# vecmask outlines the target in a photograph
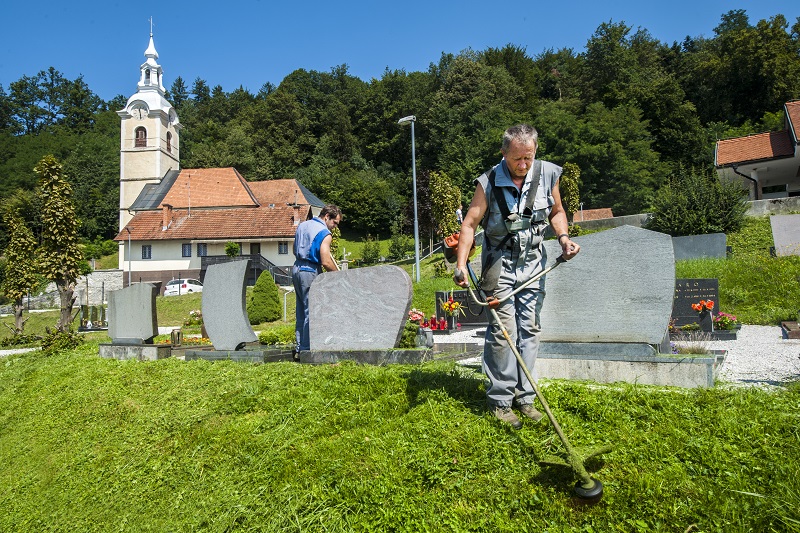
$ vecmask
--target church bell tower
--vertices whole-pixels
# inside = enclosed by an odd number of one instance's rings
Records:
[[[146,60],[140,67],[140,74],[136,93],[130,96],[124,109],[117,112],[121,119],[120,174],[120,232],[134,215],[128,211],[146,184],[157,184],[169,170],[179,170],[179,132],[182,127],[175,110],[165,98],[165,90],[163,84],[163,71],[157,60],[159,56],[154,45],[152,29],[151,25],[149,45],[144,53]]]

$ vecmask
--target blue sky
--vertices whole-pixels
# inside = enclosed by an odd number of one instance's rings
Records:
[[[89,87],[103,99],[134,93],[149,36],[149,16],[153,16],[155,44],[165,73],[165,84],[168,88],[177,76],[182,76],[189,86],[196,77],[204,78],[211,87],[219,84],[228,92],[242,85],[255,94],[266,81],[276,84],[295,69],[326,71],[339,64],[348,64],[349,73],[366,81],[380,77],[385,70],[423,71],[444,52],[455,53],[468,48],[478,51],[511,43],[525,48],[531,57],[548,48],[572,48],[579,53],[600,24],[609,20],[647,29],[655,39],[668,43],[690,36],[712,36],[722,14],[733,9],[745,9],[752,23],[782,13],[792,25],[800,14],[800,1],[744,0],[733,2],[717,0],[674,0],[668,3],[627,0],[604,2],[580,0],[539,2],[445,1],[300,1],[275,0],[170,2],[102,0],[69,2],[50,0],[23,2],[18,0],[4,5],[0,55],[0,84],[7,90],[10,82],[53,66],[71,80],[82,74]]]

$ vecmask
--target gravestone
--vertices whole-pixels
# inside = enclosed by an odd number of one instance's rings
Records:
[[[800,215],[794,214],[792,215],[776,215],[770,216],[770,220],[776,256],[783,256],[800,255]]]
[[[122,360],[156,360],[171,356],[171,346],[153,344],[153,339],[158,333],[155,297],[156,299],[157,287],[148,283],[137,283],[121,289],[108,292],[108,334],[112,341],[110,345],[105,343],[99,345],[99,353],[100,357]]]
[[[699,313],[692,309],[691,305],[696,304],[703,300],[710,300],[714,302],[713,313],[719,312],[719,295],[718,278],[676,278],[672,312],[673,326],[677,328],[689,324],[701,322]],[[702,329],[710,331],[710,327]]]
[[[490,315],[485,306],[478,305],[472,298],[467,290],[456,290],[452,291],[438,291],[435,293],[436,303],[436,315],[437,319],[444,318],[447,316],[442,309],[441,303],[449,299],[452,293],[453,300],[461,304],[464,313],[458,315],[457,321],[462,324],[467,325],[486,325],[490,320]]]
[[[412,282],[407,273],[399,266],[385,265],[320,274],[312,284],[309,291],[309,309],[310,351],[327,350],[382,350],[396,347],[401,337],[411,307],[412,293]]]
[[[709,234],[673,237],[672,240],[675,260],[702,258],[725,258],[727,254],[726,241],[726,237],[724,233]]]
[[[216,350],[230,351],[243,349],[246,343],[258,340],[249,322],[246,307],[246,275],[249,259],[209,265],[205,275],[202,296],[202,305],[203,323],[209,339]]]
[[[546,277],[546,295],[541,313],[542,341],[569,343],[642,343],[661,346],[665,341],[673,302],[675,283],[672,238],[668,235],[630,226],[622,226],[609,230],[575,238],[582,248],[581,252],[573,259],[551,271]],[[561,253],[561,246],[554,240],[544,242],[549,266]]]
[[[151,344],[153,338],[158,334],[156,304],[156,287],[148,283],[137,283],[123,289],[111,291],[108,295],[108,334],[114,344]]]

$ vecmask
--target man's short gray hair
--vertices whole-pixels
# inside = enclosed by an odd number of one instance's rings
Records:
[[[519,142],[525,144],[532,142],[538,149],[538,133],[535,128],[527,124],[519,124],[509,128],[504,132],[502,144],[502,151],[506,152],[512,142]]]

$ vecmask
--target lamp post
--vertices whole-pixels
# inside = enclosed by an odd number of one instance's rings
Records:
[[[411,127],[412,163],[413,204],[414,212],[414,231],[415,253],[415,282],[420,283],[420,265],[419,242],[418,219],[417,200],[416,177],[415,148],[415,135],[414,126],[416,118],[413,114],[402,118],[398,120],[398,124],[404,125],[410,123]]]
[[[128,226],[124,227],[126,228],[128,235],[128,286],[132,285],[131,284],[131,257],[132,253],[131,244],[131,232]]]

